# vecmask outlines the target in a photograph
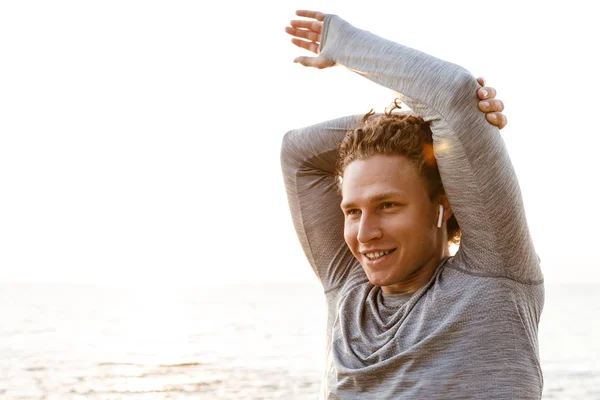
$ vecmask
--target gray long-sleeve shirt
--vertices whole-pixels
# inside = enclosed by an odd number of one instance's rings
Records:
[[[307,258],[324,287],[328,307],[325,373],[322,397],[331,399],[540,399],[542,391],[542,376],[539,359],[537,333],[544,297],[542,272],[529,234],[517,179],[500,134],[477,108],[476,92],[479,86],[474,77],[463,68],[355,28],[337,16],[328,15],[324,22],[321,46],[322,55],[396,92],[404,102],[431,124],[435,154],[446,192],[462,231],[461,245],[456,255],[442,262],[429,282],[411,295],[389,295],[369,283],[363,270],[346,245],[343,236],[344,219],[334,176],[338,145],[347,130],[359,125],[360,116],[347,117],[288,132],[284,137],[281,158],[285,184],[294,225]]]

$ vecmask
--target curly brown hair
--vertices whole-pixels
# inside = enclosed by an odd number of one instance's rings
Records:
[[[428,124],[418,115],[407,113],[393,113],[395,109],[402,108],[396,101],[381,115],[376,115],[372,109],[364,116],[362,125],[355,129],[348,131],[339,146],[338,160],[336,170],[337,181],[341,185],[344,169],[353,161],[366,159],[376,154],[399,155],[408,158],[427,182],[430,199],[445,193],[445,192],[434,155],[432,133]],[[461,231],[456,219],[453,214],[447,222],[448,241],[456,244],[460,242]]]

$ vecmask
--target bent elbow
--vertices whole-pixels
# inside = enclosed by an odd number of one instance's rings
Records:
[[[450,100],[453,104],[461,105],[466,104],[470,105],[477,104],[477,102],[472,101],[477,98],[477,91],[480,86],[475,77],[468,71],[462,67],[458,67],[454,76],[453,82],[449,86],[452,93]]]
[[[280,162],[282,166],[290,164],[294,159],[297,152],[297,144],[295,140],[295,131],[291,130],[286,133],[282,138],[280,154]]]
[[[459,107],[468,109],[470,108],[477,107],[477,90],[481,87],[474,76],[470,72],[460,66],[457,70],[453,80],[449,87],[451,94],[448,99],[455,105]]]

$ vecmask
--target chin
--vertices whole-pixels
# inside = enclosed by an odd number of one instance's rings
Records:
[[[380,286],[380,287],[392,285],[399,283],[401,279],[397,277],[393,277],[383,273],[380,271],[375,272],[371,271],[372,272],[366,272],[367,277],[370,283],[376,286]]]

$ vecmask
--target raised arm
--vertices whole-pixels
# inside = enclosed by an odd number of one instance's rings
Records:
[[[542,276],[527,225],[517,179],[502,139],[497,129],[488,123],[477,107],[476,94],[479,85],[474,77],[464,68],[390,41],[354,27],[337,16],[324,15],[317,57],[305,57],[295,60],[305,65],[320,67],[341,64],[375,82],[393,90],[418,114],[430,121],[434,137],[435,154],[447,194],[462,231],[461,247],[457,255],[477,273],[506,277],[527,283],[540,281]],[[312,51],[310,45],[297,44]],[[313,14],[298,15],[314,18]],[[293,22],[292,29],[311,29],[295,27]]]
[[[345,243],[343,235],[344,218],[340,208],[341,196],[337,190],[334,173],[337,158],[338,146],[347,131],[356,127],[361,117],[345,117],[289,132],[284,136],[281,153],[281,163],[289,205],[294,225],[305,254],[314,271],[326,290],[333,289],[343,282],[353,268],[360,268]]]

